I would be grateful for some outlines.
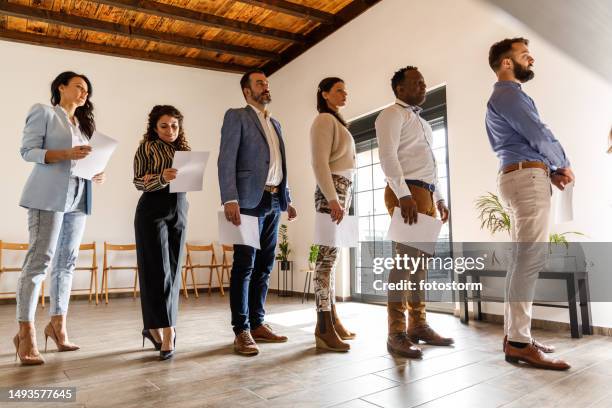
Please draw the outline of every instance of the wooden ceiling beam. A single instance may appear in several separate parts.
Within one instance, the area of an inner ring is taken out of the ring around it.
[[[300,4],[291,2],[284,0],[237,0],[240,2],[252,5],[301,18],[324,24],[335,24],[335,19],[334,15],[314,8],[304,6]]]
[[[267,75],[271,75],[313,46],[321,41],[335,31],[364,12],[382,0],[354,0],[335,15],[336,22],[332,25],[321,25],[315,28],[308,36],[309,41],[305,44],[293,44],[286,49],[281,55],[281,61],[271,61],[265,64],[262,69]]]
[[[267,38],[279,41],[298,43],[303,44],[307,43],[307,38],[303,35],[281,30],[266,27],[255,24],[243,22],[211,14],[196,11],[150,0],[90,0],[98,3],[167,18],[184,21],[195,24],[209,26],[255,36]]]
[[[223,43],[145,29],[68,14],[45,9],[0,1],[0,14],[66,26],[78,29],[89,30],[143,40],[160,42],[172,45],[222,53],[266,60],[278,60],[280,55],[271,52]]]
[[[212,70],[228,72],[241,73],[245,72],[253,67],[194,58],[181,57],[155,52],[131,49],[68,39],[4,29],[0,29],[0,39],[4,39],[16,42],[50,47],[68,50],[74,50],[110,56],[130,58],[151,62],[156,62]]]

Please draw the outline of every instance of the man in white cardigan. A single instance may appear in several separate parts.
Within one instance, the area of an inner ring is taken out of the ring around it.
[[[405,222],[412,224],[418,222],[418,213],[436,217],[436,207],[444,223],[448,220],[449,214],[439,187],[436,164],[432,149],[432,130],[427,121],[420,117],[421,105],[425,102],[426,85],[423,77],[416,67],[408,66],[397,71],[390,82],[397,102],[383,110],[376,120],[376,134],[378,142],[380,162],[388,184],[385,190],[385,204],[391,216],[398,206]],[[428,324],[426,318],[424,292],[415,290],[407,291],[388,290],[388,335],[387,348],[390,353],[412,358],[421,358],[422,352],[418,346],[419,340],[432,345],[448,346],[454,343],[453,339],[440,336]],[[417,283],[426,280],[427,269],[421,267],[414,271],[394,268],[389,275],[389,282],[411,281]],[[396,254],[402,256],[421,257],[422,252],[414,248],[395,242]],[[408,311],[408,322],[406,322],[406,311]]]

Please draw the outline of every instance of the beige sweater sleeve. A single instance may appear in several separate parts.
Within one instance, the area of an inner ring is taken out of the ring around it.
[[[332,151],[335,129],[335,120],[331,114],[319,114],[315,119],[311,127],[310,137],[311,141],[311,151],[312,157],[311,162],[316,180],[317,184],[328,201],[338,200],[338,198],[334,184],[329,163]]]

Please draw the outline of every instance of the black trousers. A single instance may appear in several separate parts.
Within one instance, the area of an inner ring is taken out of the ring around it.
[[[138,203],[134,222],[137,251],[137,259],[140,284],[141,304],[144,328],[151,329],[176,326],[181,278],[182,263],[186,234],[188,204],[185,193],[169,193],[169,188],[158,191],[143,193]]]

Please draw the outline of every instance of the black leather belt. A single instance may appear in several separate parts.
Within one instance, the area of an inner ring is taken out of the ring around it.
[[[435,185],[426,183],[420,180],[407,180],[409,179],[405,180],[406,184],[411,185],[417,186],[425,189],[431,192],[435,192]]]

